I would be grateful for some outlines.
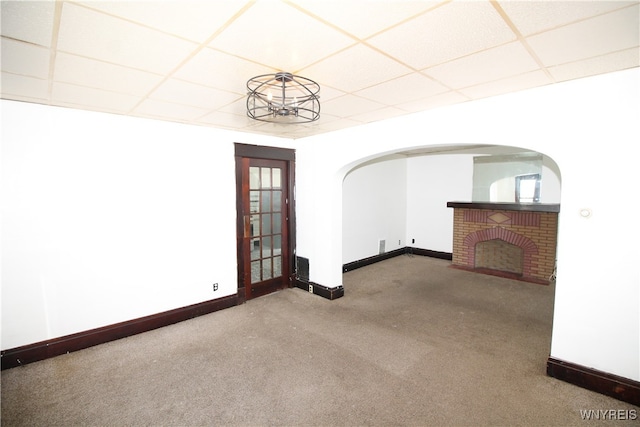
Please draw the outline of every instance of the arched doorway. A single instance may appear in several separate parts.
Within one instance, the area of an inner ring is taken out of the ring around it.
[[[342,265],[407,247],[423,249],[437,254],[452,252],[453,219],[451,210],[446,207],[449,201],[471,201],[474,196],[474,157],[506,158],[510,156],[517,157],[532,151],[517,147],[477,145],[443,147],[439,146],[425,147],[382,154],[353,165],[345,171],[342,187]],[[540,153],[534,153],[540,156],[540,204],[556,204],[560,202],[560,171],[554,160]],[[517,168],[511,177],[514,182],[520,174]],[[494,181],[504,180],[503,174],[495,174]],[[488,196],[490,184],[486,184]]]

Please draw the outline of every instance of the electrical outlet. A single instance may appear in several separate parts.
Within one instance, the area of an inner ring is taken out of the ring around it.
[[[218,290],[219,286],[217,282],[213,284],[213,291],[216,292]]]
[[[401,240],[399,240],[398,243],[399,247],[401,244]]]
[[[309,292],[312,293],[313,293],[313,285],[311,284],[309,284]]]
[[[413,239],[412,240],[412,244],[416,243],[415,242],[415,238]]]

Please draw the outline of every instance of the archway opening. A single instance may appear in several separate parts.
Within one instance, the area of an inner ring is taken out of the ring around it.
[[[417,147],[364,160],[346,172],[342,187],[343,281],[345,298],[361,299],[361,304],[370,304],[381,319],[389,309],[397,310],[390,317],[395,328],[410,325],[419,329],[429,338],[433,331],[421,323],[441,324],[457,340],[466,340],[463,345],[486,350],[489,341],[493,347],[486,351],[535,355],[533,359],[504,362],[509,364],[532,363],[536,366],[546,361],[550,352],[555,292],[555,280],[545,286],[520,280],[516,276],[530,275],[538,246],[514,231],[504,231],[506,222],[492,216],[494,231],[479,233],[470,247],[477,251],[476,243],[489,246],[488,252],[505,249],[519,262],[502,264],[474,252],[473,259],[479,259],[478,270],[503,270],[513,275],[488,275],[452,268],[453,232],[453,210],[446,205],[452,201],[473,201],[474,158],[480,156],[497,156],[520,155],[531,151],[516,147],[486,146]],[[541,157],[539,203],[554,204],[560,202],[560,171],[554,160],[541,153],[533,153]],[[541,325],[526,341],[507,343],[501,337],[527,334],[526,317]],[[509,179],[515,193],[515,178],[523,174],[515,173],[512,177],[496,176],[496,181]],[[527,216],[509,217],[511,223],[530,222]],[[472,341],[482,334],[487,340]]]
[[[523,169],[521,159],[525,157],[535,157],[539,163],[533,186],[536,204],[560,204],[560,171],[554,160],[543,154],[518,147],[479,145],[460,146],[433,146],[414,148],[388,153],[381,153],[379,157],[365,159],[352,165],[345,173],[342,185],[342,263],[347,266],[362,260],[407,248],[445,255],[453,253],[453,215],[446,203],[453,201],[482,201],[518,203],[518,182],[523,183],[522,176],[531,175],[531,169]],[[476,186],[474,166],[477,158],[498,160],[492,163],[485,160],[483,164],[493,164],[495,169],[504,166],[502,171],[484,175],[484,181]],[[527,186],[522,183],[522,204],[535,202],[525,198]],[[494,190],[502,186],[499,198]],[[505,188],[511,188],[506,197]]]

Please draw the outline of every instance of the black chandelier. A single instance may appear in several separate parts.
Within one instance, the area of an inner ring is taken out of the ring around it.
[[[280,72],[273,74],[267,74],[254,77],[247,81],[248,95],[247,100],[247,115],[253,119],[266,122],[279,123],[303,123],[317,121],[320,116],[320,109],[319,96],[320,86],[315,82],[305,77],[297,76],[287,72]]]

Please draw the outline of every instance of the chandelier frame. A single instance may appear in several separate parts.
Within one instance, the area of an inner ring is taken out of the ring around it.
[[[320,85],[313,80],[287,72],[276,72],[278,73],[260,75],[247,80],[247,115],[252,119],[265,122],[288,124],[304,123],[316,121],[320,116],[320,104],[319,99]]]

